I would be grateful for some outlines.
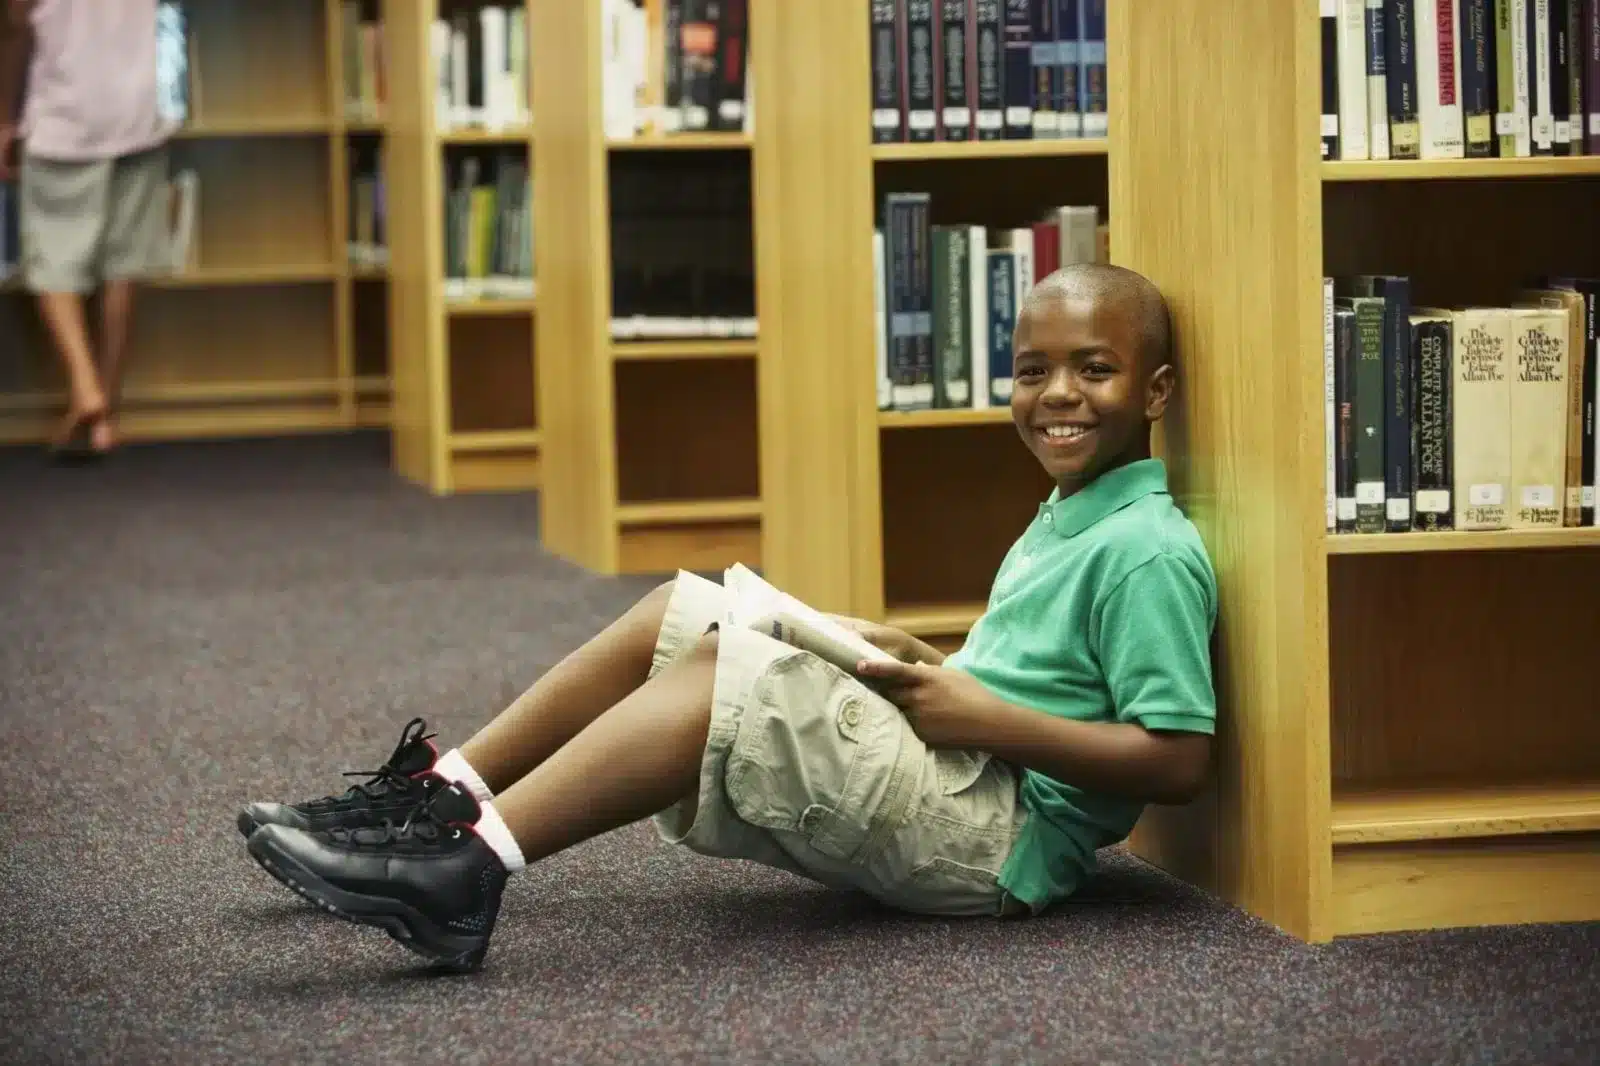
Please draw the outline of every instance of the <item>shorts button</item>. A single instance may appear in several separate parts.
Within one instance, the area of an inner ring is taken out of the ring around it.
[[[846,722],[852,726],[858,725],[860,720],[860,712],[856,707],[852,706],[846,709],[844,717]]]

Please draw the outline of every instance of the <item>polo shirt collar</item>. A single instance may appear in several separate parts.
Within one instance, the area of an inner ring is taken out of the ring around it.
[[[1053,489],[1047,501],[1040,505],[1040,520],[1057,535],[1064,538],[1073,537],[1105,517],[1147,495],[1169,491],[1164,462],[1156,457],[1134,462],[1105,473],[1078,492],[1064,499],[1059,498],[1059,488]]]

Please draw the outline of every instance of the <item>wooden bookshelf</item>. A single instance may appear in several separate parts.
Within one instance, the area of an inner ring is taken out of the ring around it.
[[[350,139],[357,134],[383,141],[382,121],[348,126],[343,115],[344,62],[340,0],[292,0],[261,6],[233,1],[187,5],[190,113],[169,144],[171,174],[192,168],[200,184],[195,266],[151,280],[137,298],[119,429],[129,441],[325,432],[386,425],[389,418],[386,270],[351,266],[346,247],[349,222]],[[30,295],[14,283],[0,288],[0,335],[7,337],[7,358],[0,361],[0,444],[38,444],[48,439],[66,403],[63,377]],[[380,5],[369,0],[366,17],[381,20]]]
[[[873,144],[871,153],[873,160],[916,162],[934,160],[984,160],[1018,158],[1046,158],[1064,156],[1106,156],[1108,151],[1106,139],[1089,138],[1085,139],[1059,139]]]
[[[677,569],[717,570],[737,562],[761,566],[767,486],[762,476],[757,369],[766,359],[763,340],[733,337],[641,338],[613,335],[614,278],[629,238],[621,231],[629,182],[676,181],[683,167],[758,168],[751,151],[760,139],[743,132],[706,132],[609,137],[603,119],[602,4],[542,4],[533,9],[542,62],[535,67],[535,96],[540,103],[535,133],[540,281],[537,347],[560,355],[541,361],[539,419],[546,450],[541,492],[542,539],[548,550],[599,573],[670,573]],[[752,49],[760,50],[760,31],[754,29]]]
[[[474,198],[487,189],[493,214],[480,233],[502,226],[506,206],[497,183],[505,168],[520,166],[533,176],[538,166],[535,154],[534,13],[526,7],[521,46],[527,50],[528,89],[517,110],[494,115],[458,113],[459,104],[487,104],[490,92],[481,84],[447,110],[439,100],[440,73],[429,42],[434,21],[477,23],[484,5],[473,0],[434,0],[419,4],[391,4],[387,48],[390,58],[388,221],[393,299],[390,310],[394,353],[393,458],[397,472],[434,493],[529,490],[540,486],[546,435],[538,417],[539,359],[536,324],[542,302],[537,280],[542,259],[537,238],[532,239],[532,277],[509,289],[495,280],[493,264],[453,269],[447,199],[454,200],[470,162],[479,167]],[[518,45],[511,2],[505,29],[508,49]],[[536,234],[539,186],[535,174],[533,211]],[[468,48],[485,47],[475,30],[468,38]],[[460,222],[460,233],[479,222]],[[509,230],[497,230],[511,244]]]
[[[1222,581],[1217,670],[1222,711],[1217,786],[1203,803],[1151,812],[1134,838],[1139,852],[1304,939],[1432,927],[1600,918],[1600,716],[1595,715],[1593,588],[1600,587],[1597,529],[1337,535],[1325,532],[1321,278],[1362,273],[1408,274],[1419,306],[1505,301],[1509,290],[1540,273],[1595,274],[1600,166],[1592,157],[1322,163],[1319,158],[1319,31],[1316,5],[1248,0],[1224,26],[1197,0],[1162,7],[1112,2],[1112,190],[1116,259],[1153,277],[1172,300],[1180,332],[1184,383],[1165,438],[1179,462],[1177,491],[1204,534]],[[1174,182],[1178,170],[1211,175],[1206,183]],[[1268,48],[1284,62],[1256,62]]]

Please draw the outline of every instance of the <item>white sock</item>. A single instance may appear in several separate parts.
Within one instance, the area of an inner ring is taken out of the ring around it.
[[[489,800],[481,800],[480,805],[481,813],[474,829],[482,839],[492,847],[510,874],[525,868],[526,862],[521,850],[500,815]]]
[[[459,749],[452,749],[436,761],[433,772],[448,780],[460,785],[482,805],[493,798],[493,793],[480,776],[470,765],[461,754]]]

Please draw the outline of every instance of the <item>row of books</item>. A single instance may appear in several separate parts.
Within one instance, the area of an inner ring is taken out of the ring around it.
[[[192,87],[190,80],[192,40],[188,32],[186,13],[182,3],[177,0],[163,0],[157,6],[156,34],[158,107],[162,117],[176,124],[182,124],[189,119]]]
[[[751,132],[751,81],[748,75],[750,36],[747,0],[601,0],[603,119],[606,135],[611,138],[705,132]]]
[[[1072,262],[1109,262],[1109,227],[1100,223],[1098,206],[1058,206],[1028,226],[1006,228],[932,223],[930,193],[900,191],[883,196],[880,222],[873,235],[878,406],[880,410],[908,411],[935,408],[984,408],[1010,404],[1013,381],[1012,337],[1018,311],[1033,284]]]
[[[533,242],[532,178],[524,151],[504,150],[481,155],[471,154],[443,161],[445,296],[450,301],[507,298],[528,298],[534,296],[535,280]]]
[[[1520,292],[1507,306],[1436,308],[1414,305],[1410,278],[1388,274],[1323,279],[1327,529],[1334,533],[1376,534],[1426,530],[1511,530],[1596,525],[1596,406],[1600,404],[1596,321],[1600,279],[1548,277]]]
[[[375,122],[383,117],[387,96],[386,59],[382,21],[364,20],[361,0],[343,0],[341,10],[341,46],[343,58],[343,82],[344,112],[348,121]]]
[[[1320,0],[1322,158],[1332,160],[1436,159],[1600,154],[1600,0]]]
[[[458,8],[449,18],[437,18],[431,23],[429,42],[435,79],[434,96],[436,123],[440,130],[463,129],[499,130],[528,124],[532,119],[530,79],[532,40],[525,6],[519,3],[489,3],[478,7],[475,14]]]
[[[386,267],[389,261],[387,241],[385,186],[380,153],[376,148],[368,149],[352,146],[350,165],[350,184],[347,244],[347,259],[352,266],[370,269]]]
[[[9,282],[17,275],[20,264],[19,200],[17,186],[14,181],[0,181],[0,285]]]
[[[646,159],[624,152],[609,168],[611,295],[614,335],[620,338],[740,337],[752,334],[756,315],[755,254],[750,158],[744,153],[670,153],[671,158]]]
[[[872,139],[877,143],[1105,137],[1107,133],[1106,0],[870,0]]]

